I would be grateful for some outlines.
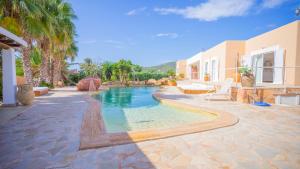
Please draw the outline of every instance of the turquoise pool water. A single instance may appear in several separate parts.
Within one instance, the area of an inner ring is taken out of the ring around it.
[[[168,128],[188,123],[206,121],[212,120],[216,116],[186,111],[188,110],[173,108],[173,107],[162,104],[151,96],[158,88],[154,87],[128,87],[124,88],[112,88],[95,96],[95,98],[101,102],[101,110],[107,132],[116,132],[133,131],[154,128]]]

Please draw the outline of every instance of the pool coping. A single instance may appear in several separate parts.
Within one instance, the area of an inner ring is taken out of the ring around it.
[[[84,113],[81,127],[80,136],[80,143],[79,150],[91,149],[96,148],[112,146],[117,145],[134,143],[144,141],[159,139],[189,134],[201,132],[235,125],[239,120],[237,117],[227,112],[213,110],[213,109],[202,108],[194,106],[171,99],[167,99],[162,96],[159,92],[153,94],[153,97],[161,102],[161,103],[179,108],[187,109],[193,111],[202,111],[216,115],[217,115],[217,118],[211,121],[203,122],[197,122],[175,127],[171,128],[159,129],[151,129],[135,131],[124,132],[114,133],[106,133],[105,127],[101,111],[101,105],[99,101],[90,96],[84,97],[89,104],[87,111]]]

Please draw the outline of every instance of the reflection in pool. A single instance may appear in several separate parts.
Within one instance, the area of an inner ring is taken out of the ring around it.
[[[101,110],[107,132],[117,132],[132,131],[155,128],[169,128],[184,124],[196,122],[207,121],[214,120],[212,119],[217,118],[213,115],[191,112],[187,110],[174,108],[163,104],[153,98],[152,95],[158,88],[156,87],[128,87],[124,88],[112,88],[95,96],[95,98],[101,102]]]

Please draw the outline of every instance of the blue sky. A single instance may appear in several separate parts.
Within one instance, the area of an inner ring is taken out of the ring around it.
[[[78,36],[76,40],[78,41],[79,52],[76,62],[82,62],[84,58],[89,57],[97,62],[110,61],[115,61],[121,59],[131,59],[134,63],[146,66],[150,66],[180,59],[187,58],[201,51],[209,48],[225,40],[241,40],[246,39],[273,29],[298,19],[295,15],[295,8],[300,5],[300,1],[296,0],[187,0],[69,0],[73,7],[78,18],[75,22]]]

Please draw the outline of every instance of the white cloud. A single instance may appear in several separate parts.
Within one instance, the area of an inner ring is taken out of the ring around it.
[[[278,6],[284,3],[285,2],[289,1],[287,0],[263,0],[262,5],[263,8],[273,8]]]
[[[144,7],[140,8],[134,9],[126,13],[126,15],[131,16],[137,15],[137,14],[146,10],[146,7]]]
[[[121,49],[125,48],[125,46],[123,42],[122,41],[114,40],[105,40],[104,43],[105,43],[112,47],[117,49]]]
[[[80,41],[79,43],[84,44],[94,44],[98,42],[95,40],[82,40],[84,41]]]
[[[175,39],[176,38],[179,36],[177,33],[160,33],[156,34],[156,37],[167,37]]]
[[[209,0],[196,6],[192,6],[184,8],[155,8],[154,11],[159,12],[159,13],[164,15],[171,14],[175,14],[184,16],[186,18],[193,19],[197,19],[203,21],[212,21],[217,20],[220,18],[228,17],[233,16],[242,16],[246,14],[254,4],[255,0]]]
[[[115,40],[105,40],[104,43],[112,44],[119,45],[123,44],[123,42]]]

